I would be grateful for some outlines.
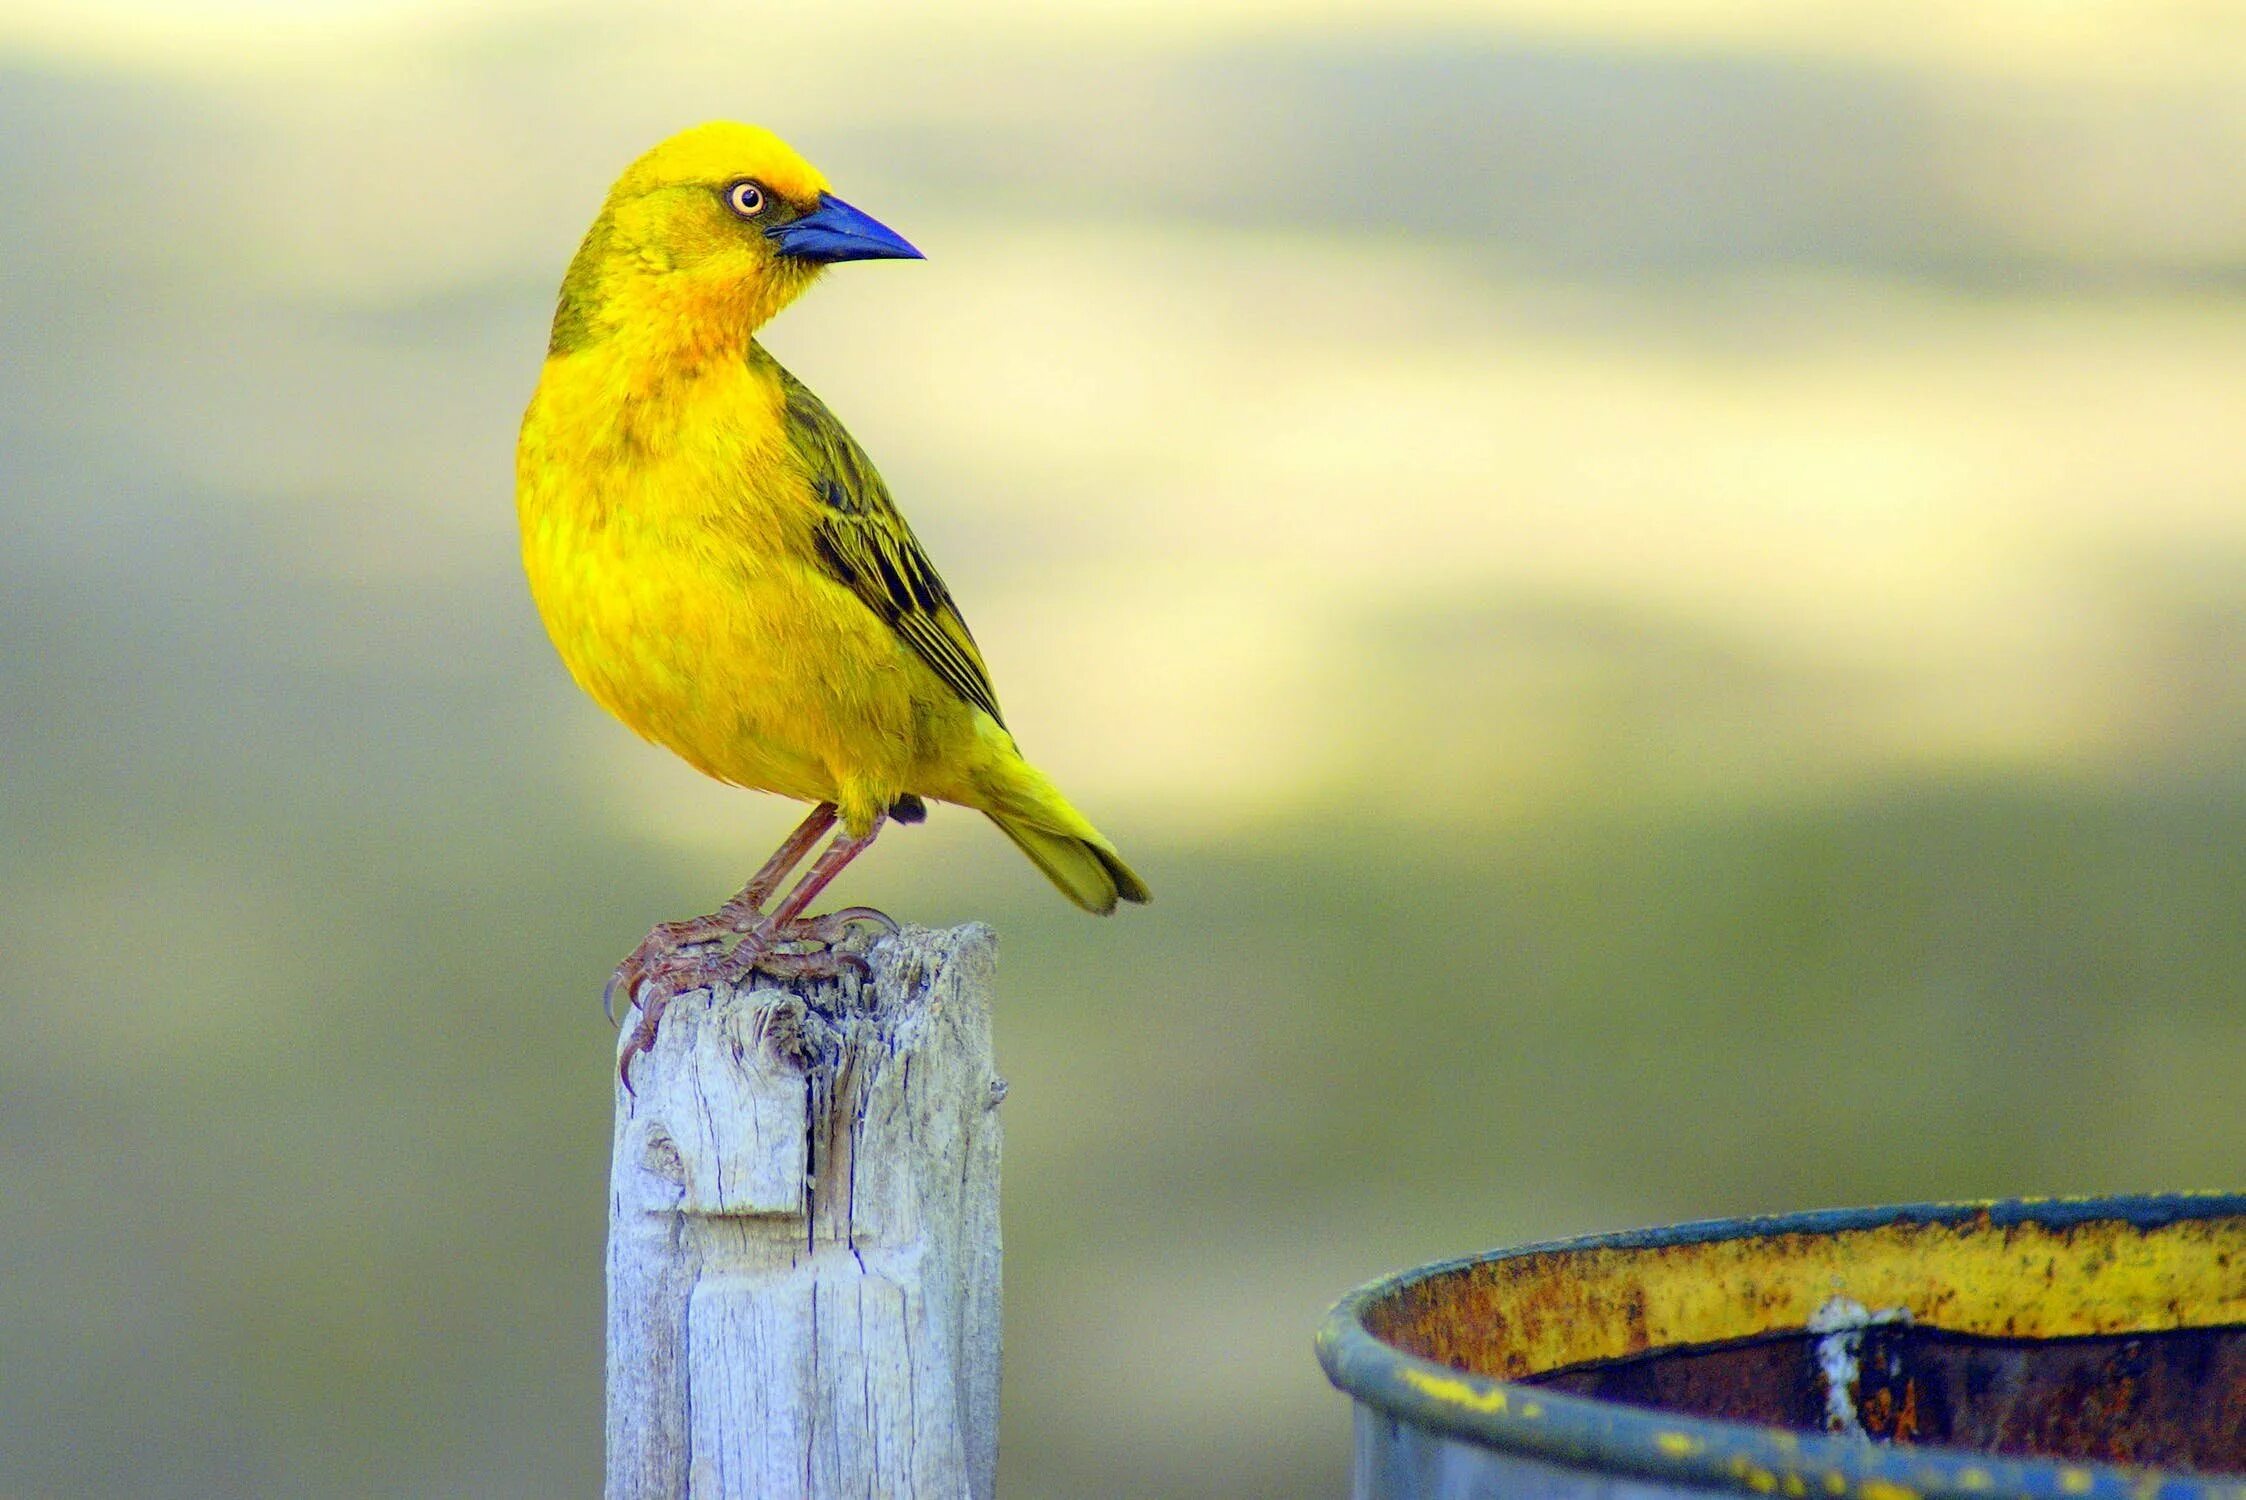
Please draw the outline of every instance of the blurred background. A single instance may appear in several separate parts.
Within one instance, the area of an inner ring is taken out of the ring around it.
[[[515,560],[511,452],[562,269],[615,173],[661,135],[713,115],[772,124],[930,260],[839,270],[768,337],[871,450],[968,610],[1022,741],[1151,878],[1155,906],[1087,921],[972,814],[896,831],[843,889],[911,920],[997,924],[1008,1129],[1005,1492],[1012,1497],[1342,1494],[1348,1421],[1308,1348],[1329,1299],[1379,1272],[1504,1243],[1722,1214],[1962,1196],[2240,1186],[2246,1104],[2246,10],[2190,0],[1779,5],[1747,0],[1118,3],[485,5],[6,0],[0,19],[0,1132],[0,1496],[553,1497],[597,1492],[611,966],[654,920],[706,910],[766,854],[798,810],[704,782],[581,699],[544,643]]]

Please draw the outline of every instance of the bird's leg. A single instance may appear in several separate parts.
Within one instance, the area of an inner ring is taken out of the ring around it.
[[[604,990],[604,1012],[614,1024],[613,998],[620,992],[635,1002],[641,982],[682,966],[678,961],[702,946],[719,942],[760,922],[764,903],[838,819],[833,802],[818,803],[741,891],[708,916],[658,924],[613,973]]]
[[[873,844],[887,818],[887,813],[877,813],[865,836],[839,835],[806,874],[764,921],[763,927],[768,941],[834,943],[854,923],[864,922],[895,932],[896,922],[871,907],[848,907],[819,918],[804,919],[802,913],[851,861]],[[843,956],[862,965],[862,961]]]
[[[896,922],[871,907],[850,907],[823,917],[807,919],[800,914],[856,857],[873,844],[886,817],[877,812],[872,827],[862,836],[840,833],[773,911],[756,919],[729,953],[708,955],[694,961],[695,982],[736,981],[760,970],[778,977],[832,977],[848,969],[869,974],[867,962],[857,954],[834,951],[834,947],[853,924],[864,923],[895,932]],[[828,951],[803,951],[807,947],[823,947]]]
[[[726,920],[731,931],[745,931],[760,918],[764,906],[787,876],[799,865],[838,819],[837,807],[831,802],[822,802],[814,808],[768,861],[736,896],[725,903],[716,915]]]

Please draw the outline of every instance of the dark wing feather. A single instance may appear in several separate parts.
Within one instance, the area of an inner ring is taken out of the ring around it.
[[[878,473],[842,425],[815,395],[783,369],[778,371],[784,392],[790,439],[822,503],[814,538],[822,563],[893,629],[959,697],[1004,724],[982,657],[948,590],[891,499]]]

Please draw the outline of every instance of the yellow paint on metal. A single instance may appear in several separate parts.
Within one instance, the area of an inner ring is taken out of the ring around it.
[[[1960,1471],[1957,1476],[1957,1483],[1962,1488],[1972,1490],[1985,1490],[1991,1488],[1994,1479],[1988,1472],[1977,1468],[1967,1468]]]
[[[1919,1492],[1904,1486],[1880,1479],[1866,1479],[1857,1491],[1862,1500],[1921,1500]]]
[[[1655,1441],[1660,1450],[1673,1456],[1688,1457],[1700,1453],[1706,1447],[1703,1441],[1686,1434],[1674,1432],[1664,1432],[1657,1435]]]
[[[1780,1484],[1783,1491],[1792,1500],[1803,1500],[1807,1493],[1807,1486],[1799,1474],[1790,1471],[1780,1474]]]
[[[2077,1468],[2066,1468],[2061,1471],[2059,1481],[2062,1491],[2069,1494],[2081,1494],[2089,1492],[2093,1487],[2094,1479],[2090,1472]]]
[[[1407,1367],[1400,1371],[1402,1377],[1431,1399],[1465,1410],[1488,1413],[1505,1411],[1508,1401],[1507,1392],[1501,1386],[1480,1390],[1467,1380],[1433,1375]]]
[[[1384,1341],[1450,1366],[1504,1379],[1671,1346],[1706,1345],[1801,1328],[1818,1308],[1837,1295],[1876,1308],[1902,1307],[1920,1325],[1994,1337],[2043,1339],[2246,1323],[2246,1216],[2232,1215],[2143,1227],[2118,1219],[2052,1224],[2025,1221],[1997,1224],[1984,1212],[1949,1223],[1902,1222],[1866,1228],[1643,1247],[1603,1247],[1483,1263],[1416,1296],[1409,1292],[1368,1315],[1367,1328]]]

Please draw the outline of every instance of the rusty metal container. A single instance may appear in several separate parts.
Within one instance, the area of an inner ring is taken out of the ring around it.
[[[1356,1400],[1356,1500],[1640,1500],[1712,1493],[1856,1500],[2246,1500],[2246,1196],[2187,1195],[1883,1208],[1699,1224],[1538,1245],[1415,1270],[1362,1288],[1337,1304],[1318,1334],[1318,1353],[1330,1379]]]

